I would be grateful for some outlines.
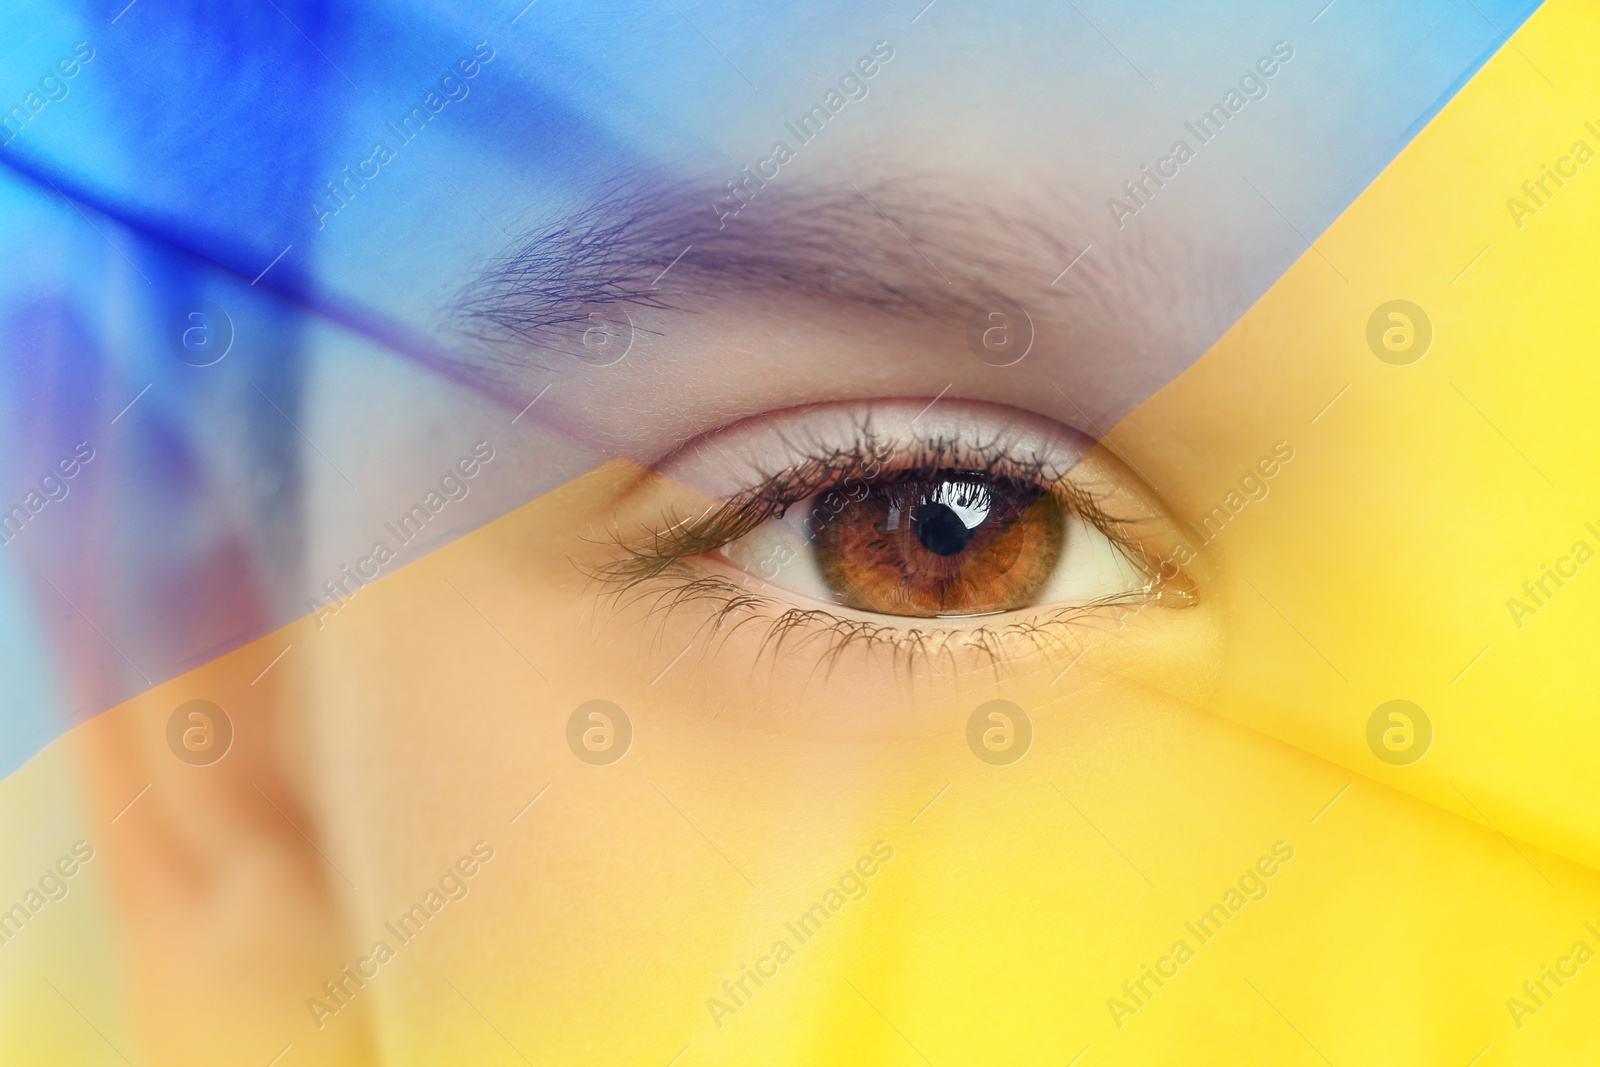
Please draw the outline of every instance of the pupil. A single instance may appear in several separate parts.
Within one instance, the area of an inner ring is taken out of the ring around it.
[[[919,540],[924,548],[940,556],[952,556],[962,551],[971,539],[972,533],[950,507],[940,503],[924,503],[916,508],[911,517]]]

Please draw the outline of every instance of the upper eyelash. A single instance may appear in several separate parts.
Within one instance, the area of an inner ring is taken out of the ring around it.
[[[884,441],[875,435],[869,422],[859,424],[857,443],[845,449],[827,448],[814,443],[797,447],[788,440],[785,444],[806,459],[776,472],[758,475],[757,485],[734,497],[730,503],[741,503],[751,497],[790,505],[824,490],[892,456],[898,470],[931,470],[957,467],[1024,482],[1043,482],[1047,464],[1040,456],[1017,457],[1005,448],[998,437],[982,443],[966,443],[954,438],[935,438],[916,441],[909,448]]]
[[[977,445],[954,438],[930,438],[913,443],[910,448],[883,441],[874,433],[869,420],[859,422],[855,443],[846,449],[826,448],[815,442],[800,446],[786,440],[785,445],[808,458],[770,473],[758,475],[756,483],[695,519],[663,517],[663,525],[639,538],[612,540],[627,556],[600,569],[599,577],[608,583],[641,581],[659,574],[665,564],[714,551],[748,534],[768,520],[783,518],[787,508],[854,478],[877,478],[891,460],[894,470],[931,470],[957,468],[1038,485],[1058,495],[1073,513],[1081,516],[1137,562],[1134,543],[1125,532],[1131,521],[1107,515],[1089,493],[1058,478],[1044,485],[1048,464],[1042,456],[1016,457],[1002,443],[1000,435]],[[880,472],[864,477],[863,473],[874,464]]]
[[[878,434],[869,415],[856,419],[853,444],[845,449],[827,445],[818,439],[797,442],[786,437],[780,439],[790,454],[805,457],[802,461],[769,471],[758,471],[750,487],[731,496],[708,524],[704,514],[694,521],[705,524],[708,534],[723,522],[734,524],[734,512],[748,516],[749,525],[715,543],[702,536],[699,552],[678,553],[690,555],[712,550],[742,536],[767,519],[782,518],[786,508],[826,490],[876,464],[881,467],[891,456],[896,470],[921,470],[957,468],[1049,487],[1060,480],[1046,477],[1050,464],[1039,455],[1019,456],[1005,444],[1003,431],[981,442],[967,442],[955,437],[932,437],[905,444],[887,440]],[[1097,511],[1086,496],[1067,501],[1092,520]],[[663,526],[663,532],[684,527],[688,520],[680,518]]]

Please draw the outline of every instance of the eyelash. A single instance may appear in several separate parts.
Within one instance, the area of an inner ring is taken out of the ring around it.
[[[1139,521],[1107,515],[1088,491],[1060,477],[1050,481],[1042,458],[1014,456],[1000,437],[981,444],[945,439],[922,440],[909,446],[879,440],[868,425],[860,425],[853,446],[844,450],[799,446],[802,462],[758,477],[756,484],[695,518],[663,515],[660,525],[633,539],[617,533],[604,541],[614,558],[586,572],[617,603],[645,601],[648,616],[664,618],[694,604],[713,608],[702,628],[724,639],[746,625],[766,623],[757,656],[776,655],[791,641],[822,644],[821,664],[829,668],[851,649],[887,651],[904,667],[923,659],[955,658],[958,652],[976,653],[998,671],[1008,648],[1022,640],[1040,651],[1069,648],[1067,639],[1075,623],[1100,616],[1106,608],[1132,604],[1146,605],[1160,598],[1162,579],[1139,541],[1128,533]],[[862,487],[885,473],[953,467],[1049,486],[1065,508],[1097,529],[1147,577],[1143,591],[1035,613],[1028,619],[966,628],[911,628],[836,615],[826,609],[790,607],[743,586],[731,578],[696,567],[688,561],[727,546],[772,520],[783,518],[786,509],[853,482]]]

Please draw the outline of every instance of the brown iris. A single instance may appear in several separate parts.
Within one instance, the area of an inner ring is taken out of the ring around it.
[[[843,605],[866,611],[920,617],[985,614],[1027,607],[1053,573],[1063,545],[1065,524],[1062,506],[1047,489],[1005,477],[958,470],[908,472],[868,483],[852,480],[820,495],[810,517],[816,554],[825,582]]]

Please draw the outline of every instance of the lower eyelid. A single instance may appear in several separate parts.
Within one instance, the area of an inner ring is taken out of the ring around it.
[[[1074,669],[1074,677],[1093,677],[1107,670],[1150,669],[1194,683],[1218,662],[1207,635],[1215,625],[1212,613],[1150,611],[1172,605],[1155,595],[1125,598],[1117,602],[1071,606],[1041,605],[997,616],[922,618],[870,615],[819,602],[801,605],[730,562],[719,565],[681,560],[647,579],[613,584],[609,611],[643,626],[642,639],[680,647],[698,643],[707,653],[704,670],[721,661],[743,677],[748,669],[774,670],[802,684],[824,666],[829,676],[847,651],[854,670],[891,670],[895,676],[917,677],[926,668],[945,681],[966,676],[964,671],[1036,673],[1040,684],[1093,651],[1092,657]]]
[[[683,560],[645,580],[593,583],[585,600],[615,653],[619,681],[628,679],[685,695],[685,707],[765,732],[831,738],[919,736],[953,706],[968,712],[1003,682],[1011,699],[1042,710],[1109,677],[1128,678],[1184,697],[1207,691],[1223,657],[1218,610],[1168,611],[1169,602],[1151,597],[1067,608],[1042,604],[1000,616],[932,619],[871,616],[777,592],[734,564],[709,565],[698,558]],[[680,518],[691,523],[705,519],[707,506],[721,506],[658,477],[648,477],[628,493],[617,493],[595,513],[593,529],[580,521],[569,549],[592,576],[600,564],[623,558],[607,529],[662,531]],[[1142,510],[1129,527],[1154,560],[1175,535],[1166,518],[1145,524]],[[681,663],[661,679],[661,671],[681,655]]]

